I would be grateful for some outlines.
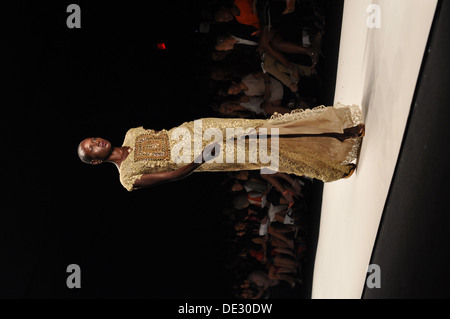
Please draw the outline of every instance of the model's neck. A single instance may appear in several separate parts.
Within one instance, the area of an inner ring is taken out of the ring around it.
[[[129,147],[114,147],[110,155],[106,160],[107,162],[111,162],[115,164],[119,167],[121,163],[125,160],[129,153]]]

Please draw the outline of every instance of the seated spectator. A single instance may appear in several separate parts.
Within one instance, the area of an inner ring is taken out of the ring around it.
[[[311,68],[313,68],[317,65],[319,57],[320,52],[318,49],[311,47],[307,47],[291,41],[287,41],[282,38],[280,34],[271,28],[265,28],[261,33],[259,43],[259,48],[261,52],[266,52],[274,58],[279,61],[288,68],[290,67],[290,62],[288,62],[284,54],[291,54],[308,55],[311,59]]]
[[[275,222],[271,222],[268,227],[267,232],[271,237],[272,241],[272,245],[277,247],[288,248],[293,250],[295,245],[293,240],[288,238],[286,235],[288,233],[292,233],[293,231],[292,226],[279,223]],[[278,239],[279,240],[274,240],[274,239]]]
[[[262,107],[261,107],[264,101],[262,97],[249,97],[245,95],[236,100],[224,102],[218,105],[213,105],[212,110],[224,116],[236,117],[245,118],[266,118],[267,115]]]
[[[292,178],[289,174],[279,173],[278,172],[273,174],[261,174],[261,177],[270,183],[274,188],[268,193],[266,198],[274,205],[283,205],[287,204],[291,208],[295,203],[295,199],[301,198],[305,197],[304,196],[301,191],[302,190],[301,181],[299,178]]]
[[[236,45],[243,45],[249,47],[253,47],[254,50],[256,50],[259,44],[259,39],[256,37],[247,36],[243,34],[238,35],[230,34],[225,35],[217,36],[217,41],[215,47],[215,51],[229,51],[234,50]]]
[[[239,191],[245,189],[246,192],[256,191],[264,194],[268,191],[269,185],[265,180],[257,179],[253,177],[250,177],[245,180],[241,180],[237,179],[236,178],[233,191]]]
[[[250,211],[255,213],[262,218],[267,215],[266,198],[265,194],[258,193],[253,191],[248,193],[240,193],[232,199],[232,203],[233,207],[238,210],[245,209],[249,209]]]
[[[256,31],[260,29],[260,23],[256,8],[256,0],[234,0],[231,7],[227,7],[223,6],[219,8],[216,12],[214,17],[217,22],[230,22],[234,20],[241,24],[252,26]]]
[[[286,224],[290,224],[291,226],[294,222],[294,221],[293,217],[294,213],[292,208],[288,208],[288,205],[275,205],[269,202],[268,215],[270,222],[277,221]],[[270,199],[268,196],[268,201],[270,201]]]
[[[293,271],[295,270],[289,268],[277,267],[271,264],[268,268],[268,275],[269,279],[276,280],[280,280],[285,281],[290,284],[293,289],[297,283],[303,283],[301,282],[303,281],[295,276],[297,270]]]
[[[290,112],[292,110],[281,106],[281,104],[283,97],[283,87],[281,83],[266,73],[259,72],[257,73],[251,73],[242,78],[240,82],[233,82],[226,92],[230,95],[236,95],[242,93],[250,97],[259,97],[264,99],[263,109],[266,114],[271,115],[277,112],[282,114]]]
[[[259,14],[262,14],[260,6],[257,7],[258,0],[234,0],[232,6],[228,7],[222,6],[216,11],[215,16],[215,20],[218,22],[230,22],[235,20],[239,23],[253,26],[256,30],[260,30],[260,19]],[[295,10],[295,0],[278,0],[279,1],[286,1],[286,7],[282,14],[286,14],[291,13]],[[271,0],[276,2],[277,0]]]
[[[216,81],[229,81],[233,80],[237,78],[241,78],[247,74],[256,71],[260,71],[260,64],[256,65],[256,66],[253,70],[249,62],[244,61],[244,63],[241,63],[242,60],[241,57],[234,57],[231,55],[224,61],[218,62],[209,66],[209,79]]]
[[[249,284],[257,288],[257,293],[250,298],[255,299],[268,299],[270,295],[270,291],[269,288],[272,287],[276,286],[279,284],[279,280],[275,279],[270,279],[267,273],[268,272],[260,271],[262,270],[256,270],[249,274],[248,278]]]
[[[245,170],[243,171],[228,172],[228,174],[229,176],[238,180],[243,180],[241,181],[248,180],[250,177],[250,172]]]
[[[309,76],[317,74],[315,70],[311,67],[305,66],[298,64],[288,62],[288,68],[269,54],[263,54],[262,58],[263,62],[262,66],[264,71],[270,74],[280,81],[294,93],[298,91],[298,83],[301,76]]]

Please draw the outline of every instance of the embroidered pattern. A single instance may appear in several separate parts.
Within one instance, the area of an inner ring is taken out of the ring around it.
[[[170,160],[170,148],[168,136],[166,132],[156,132],[153,134],[142,134],[136,137],[135,144],[134,161],[153,161]]]

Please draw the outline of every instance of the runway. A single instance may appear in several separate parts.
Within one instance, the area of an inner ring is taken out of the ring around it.
[[[438,2],[437,0],[380,0],[376,1],[362,0],[346,0],[344,6],[335,96],[335,103],[360,105],[366,125],[366,133],[361,150],[357,171],[351,179],[328,184],[324,187],[318,243],[315,259],[312,292],[312,299],[333,298],[362,298],[366,284],[367,272],[373,253],[383,215],[390,192],[404,138],[429,37]],[[388,268],[388,260],[380,266],[382,278]],[[407,188],[408,184],[402,184],[403,188]]]

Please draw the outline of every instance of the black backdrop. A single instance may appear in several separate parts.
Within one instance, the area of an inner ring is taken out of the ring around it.
[[[81,297],[153,297],[157,298],[222,297],[229,293],[223,289],[224,276],[221,249],[222,228],[215,210],[217,176],[210,174],[194,174],[189,179],[143,192],[129,193],[120,185],[116,168],[112,164],[91,167],[80,162],[76,153],[77,144],[86,137],[99,136],[108,139],[115,145],[121,145],[126,132],[130,127],[142,126],[155,129],[170,128],[185,121],[209,115],[203,98],[201,83],[194,81],[192,75],[198,66],[197,60],[205,48],[195,43],[200,1],[181,1],[115,4],[110,2],[76,1],[81,9],[81,29],[69,29],[66,25],[68,1],[38,2],[17,2],[1,12],[10,23],[3,31],[2,50],[8,85],[5,90],[4,111],[7,115],[2,117],[5,143],[3,156],[7,187],[1,219],[1,236],[6,258],[1,266],[2,280],[0,295],[4,297],[60,298]],[[82,274],[82,289],[71,290],[66,287],[66,267],[70,264],[79,264]],[[165,42],[166,50],[158,50],[155,44]]]

